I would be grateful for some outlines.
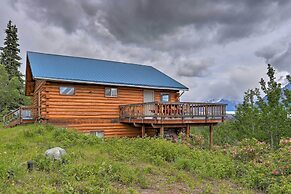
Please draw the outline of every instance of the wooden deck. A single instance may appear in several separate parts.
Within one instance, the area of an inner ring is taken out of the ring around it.
[[[142,138],[146,135],[146,128],[152,128],[156,129],[160,137],[165,137],[165,130],[175,130],[175,133],[185,132],[186,137],[189,137],[190,135],[191,126],[196,125],[204,125],[209,126],[209,144],[211,149],[213,142],[213,126],[221,122],[223,122],[226,115],[226,104],[212,103],[205,103],[183,102],[168,103],[158,102],[152,102],[148,103],[144,103],[123,105],[120,106],[120,122],[134,125],[136,127],[140,128]]]
[[[148,103],[133,104],[123,105],[120,106],[120,121],[124,123],[149,124],[177,125],[186,124],[216,124],[224,121],[224,118],[226,114],[226,104],[210,103],[203,103],[183,102],[171,103],[153,102]]]

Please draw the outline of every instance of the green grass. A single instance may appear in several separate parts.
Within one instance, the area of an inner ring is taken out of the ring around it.
[[[231,155],[220,150],[211,151],[183,144],[175,144],[160,138],[120,138],[100,139],[64,129],[41,125],[27,125],[5,129],[0,126],[0,193],[119,193],[243,193],[255,193],[256,191],[248,188],[258,188],[247,181],[247,175],[237,179],[237,173],[245,163],[235,161]],[[54,161],[44,158],[45,150],[56,146],[64,148],[68,153],[62,161]],[[33,160],[35,167],[31,173],[26,169],[28,160]],[[253,168],[247,167],[242,167],[248,170]]]

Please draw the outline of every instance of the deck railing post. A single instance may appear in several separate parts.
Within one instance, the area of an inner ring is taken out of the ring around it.
[[[205,105],[205,118],[207,121],[208,117],[208,105]]]

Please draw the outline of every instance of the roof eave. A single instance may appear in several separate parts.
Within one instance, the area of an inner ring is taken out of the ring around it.
[[[141,88],[154,89],[172,90],[181,91],[187,91],[190,89],[188,88],[182,88],[170,87],[166,87],[160,86],[162,87],[157,86],[153,86],[139,85],[130,84],[114,83],[100,82],[96,82],[80,80],[73,80],[65,79],[55,78],[39,77],[35,77],[32,79],[39,79],[49,81],[58,81],[70,83],[77,83],[90,84],[101,85],[116,86],[133,87]]]

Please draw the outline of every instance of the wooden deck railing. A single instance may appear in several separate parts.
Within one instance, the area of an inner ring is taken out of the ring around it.
[[[4,126],[13,126],[24,123],[34,122],[39,116],[39,109],[38,107],[28,106],[22,106],[17,109],[13,111],[10,112],[3,117],[3,120]]]
[[[183,102],[171,103],[153,102],[148,103],[133,104],[123,105],[120,106],[120,119],[130,119],[128,120],[135,119],[159,119],[163,120],[168,119],[204,119],[208,120],[213,119],[219,119],[223,120],[226,114],[226,104],[210,103],[205,103]]]

